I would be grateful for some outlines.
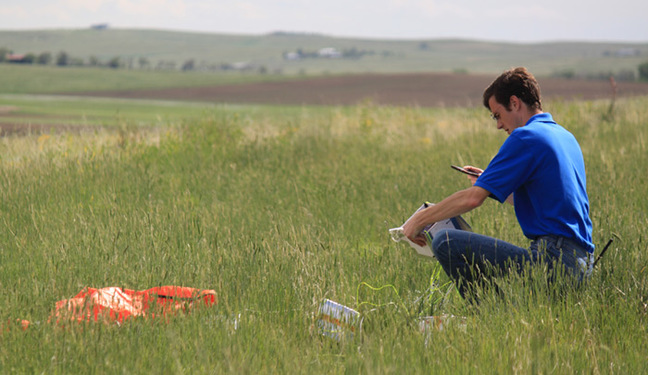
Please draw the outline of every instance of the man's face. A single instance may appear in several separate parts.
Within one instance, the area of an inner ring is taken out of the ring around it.
[[[515,97],[511,97],[511,104],[510,102],[511,111],[507,110],[505,106],[496,101],[495,96],[491,96],[489,100],[489,106],[492,118],[496,120],[497,124],[497,129],[502,129],[510,135],[512,131],[519,127],[525,124],[520,122],[517,109],[519,109],[519,100]]]

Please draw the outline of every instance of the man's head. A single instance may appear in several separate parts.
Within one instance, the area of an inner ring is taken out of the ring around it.
[[[511,96],[515,96],[521,100],[532,110],[537,110],[542,111],[540,88],[538,83],[533,75],[525,67],[519,67],[504,72],[484,91],[483,98],[483,103],[486,108],[490,109],[488,101],[493,95],[497,102],[501,104],[510,111],[510,100]]]
[[[517,128],[524,125],[531,116],[542,112],[542,109],[539,85],[533,75],[523,67],[519,67],[505,72],[501,75],[484,91],[483,98],[483,105],[491,111],[493,118],[497,121],[498,129],[503,129],[509,134]]]

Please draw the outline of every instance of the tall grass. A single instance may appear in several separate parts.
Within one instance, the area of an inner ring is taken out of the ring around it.
[[[480,306],[467,305],[441,275],[436,262],[416,257],[408,247],[391,242],[386,230],[401,223],[424,200],[437,201],[468,184],[464,177],[448,168],[450,164],[486,165],[506,137],[490,123],[483,109],[428,109],[379,107],[369,103],[351,108],[305,108],[277,111],[213,108],[180,125],[107,129],[94,132],[35,135],[3,138],[0,143],[0,322],[6,322],[0,334],[0,371],[24,373],[217,373],[221,372],[428,373],[640,373],[645,371],[647,307],[646,183],[647,98],[619,100],[613,119],[608,116],[608,103],[547,103],[547,109],[579,139],[586,158],[595,242],[600,246],[611,236],[616,240],[585,289],[552,291],[536,277],[531,284],[515,278],[501,283],[502,297],[485,291]],[[85,286],[117,286],[140,289],[169,284],[216,289],[219,305],[174,318],[165,324],[136,319],[121,326],[90,324],[60,328],[46,322],[57,300],[71,297]],[[340,344],[319,336],[312,328],[313,318],[324,297],[363,311],[365,330],[356,339]],[[511,208],[491,202],[465,216],[475,231],[526,245]],[[446,313],[464,318],[465,328],[456,323],[428,335],[419,333],[416,317]],[[15,318],[33,322],[25,332],[15,327]],[[376,292],[366,286],[394,286]]]

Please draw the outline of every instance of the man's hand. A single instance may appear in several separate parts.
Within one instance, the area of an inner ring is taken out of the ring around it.
[[[483,170],[479,168],[472,166],[467,165],[469,166],[464,166],[463,168],[470,171],[475,172],[481,175],[483,172]],[[471,181],[471,185],[473,185],[475,184],[478,177],[476,177],[471,175],[467,175],[468,179]]]
[[[417,224],[417,219],[420,218],[422,211],[417,212],[413,217],[407,221],[403,227],[403,234],[407,237],[413,242],[420,246],[426,246],[426,240],[422,232],[423,226]]]
[[[413,242],[421,246],[425,246],[426,240],[421,231],[426,226],[442,220],[451,218],[460,215],[480,206],[490,194],[487,190],[477,186],[473,186],[468,188],[454,193],[437,204],[428,207],[419,211],[410,218],[403,226],[403,234]]]

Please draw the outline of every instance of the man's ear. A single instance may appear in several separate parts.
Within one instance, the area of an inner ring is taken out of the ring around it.
[[[515,95],[512,95],[510,98],[509,102],[510,110],[512,111],[516,111],[520,109],[522,104],[520,99]]]

